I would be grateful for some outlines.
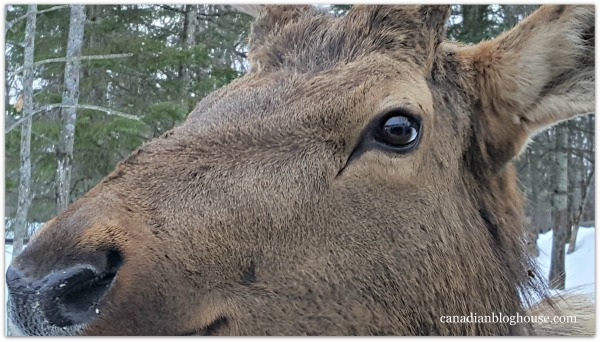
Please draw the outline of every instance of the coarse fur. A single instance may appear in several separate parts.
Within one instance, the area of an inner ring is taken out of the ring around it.
[[[515,170],[511,163],[533,134],[557,122],[594,110],[594,6],[544,6],[511,30],[492,40],[469,46],[443,40],[450,6],[354,6],[344,17],[334,18],[313,7],[284,5],[261,8],[252,27],[249,56],[252,72],[203,99],[184,123],[138,149],[97,186],[44,226],[11,265],[31,283],[78,264],[106,267],[102,252],[119,253],[123,263],[98,307],[96,318],[86,323],[60,328],[47,321],[43,305],[32,305],[40,299],[29,292],[11,291],[11,323],[24,334],[139,335],[506,335],[536,334],[530,324],[444,324],[441,315],[525,314],[532,292],[546,296],[523,245],[525,218]],[[422,124],[417,148],[401,153],[378,141],[372,132],[389,112],[417,117]]]
[[[531,318],[538,317],[548,318],[547,321],[539,320],[533,323],[534,330],[536,335],[545,336],[595,336],[595,294],[585,294],[567,293],[567,294],[546,299],[536,304],[527,311]]]

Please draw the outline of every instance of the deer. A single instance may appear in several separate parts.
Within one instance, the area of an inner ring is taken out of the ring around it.
[[[250,72],[202,99],[181,125],[142,145],[91,190],[38,230],[22,253],[14,258],[6,273],[10,326],[24,335],[594,335],[594,309],[590,297],[550,295],[524,246],[525,214],[513,162],[535,134],[555,124],[594,111],[594,5],[545,5],[500,36],[471,46],[447,40],[445,30],[451,7],[444,5],[355,5],[343,16],[333,17],[316,7],[305,5],[238,6],[239,10],[254,16],[249,41]],[[440,317],[473,314],[481,315],[573,314],[580,318],[576,324],[511,323],[507,322],[449,324]]]

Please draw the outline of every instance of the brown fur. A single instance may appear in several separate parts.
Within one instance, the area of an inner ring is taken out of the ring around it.
[[[44,227],[12,265],[34,280],[84,260],[92,260],[97,250],[116,250],[125,259],[96,319],[85,326],[64,331],[40,323],[33,327],[24,321],[12,321],[27,334],[166,335],[201,333],[232,335],[500,335],[533,333],[530,326],[501,324],[442,324],[440,315],[507,314],[524,313],[529,291],[544,291],[526,272],[533,268],[524,251],[522,237],[525,221],[514,169],[510,162],[538,129],[594,109],[593,6],[545,6],[500,38],[469,47],[442,41],[449,6],[356,6],[343,18],[332,18],[311,7],[275,6],[262,11],[253,27],[250,50],[252,72],[201,101],[184,124],[141,147],[95,188]],[[368,142],[370,122],[396,107],[422,118],[419,148],[407,154],[395,153]],[[30,315],[42,315],[35,309],[16,307]]]

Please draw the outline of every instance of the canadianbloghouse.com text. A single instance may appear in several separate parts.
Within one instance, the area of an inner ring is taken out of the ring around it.
[[[550,316],[540,315],[534,316],[515,314],[517,315],[507,315],[500,313],[493,313],[490,315],[479,315],[476,313],[471,313],[467,316],[445,315],[440,317],[440,321],[443,323],[455,324],[468,323],[507,323],[511,325],[526,323],[547,323],[545,324],[554,323],[576,323],[577,321],[576,316]]]

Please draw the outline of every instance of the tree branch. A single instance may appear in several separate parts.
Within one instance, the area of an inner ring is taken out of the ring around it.
[[[70,60],[90,60],[109,59],[124,58],[133,56],[133,53],[126,53],[122,54],[118,54],[98,55],[85,56],[75,57]],[[40,65],[57,62],[67,62],[68,59],[65,57],[61,57],[59,58],[53,58],[40,61],[33,63],[32,67],[36,67]],[[23,71],[26,68],[22,67],[8,74],[7,77],[11,77],[16,75]]]
[[[27,13],[5,24],[5,35],[10,30],[11,30],[14,25],[18,22],[23,20],[27,17]],[[44,10],[38,11],[35,13],[36,15],[60,9],[69,7],[69,5],[59,5]]]
[[[234,49],[232,51],[234,54],[242,58],[247,59],[248,57],[246,53],[236,50],[234,46]]]
[[[158,7],[163,9],[166,10],[173,11],[179,13],[185,13],[184,11],[178,8],[172,6],[166,5],[158,5]]]
[[[199,16],[206,17],[217,17],[231,15],[235,15],[241,12],[233,11],[222,11],[224,12],[210,13],[200,13],[196,14]]]
[[[48,111],[55,108],[67,108],[88,109],[100,111],[107,113],[109,115],[114,115],[122,117],[133,120],[140,121],[140,118],[136,116],[108,108],[92,105],[84,105],[80,104],[76,105],[65,105],[59,103],[47,105],[39,109],[35,110],[29,115],[18,120],[12,124],[5,130],[5,135],[11,131],[25,121],[32,117],[36,114],[41,112]]]

